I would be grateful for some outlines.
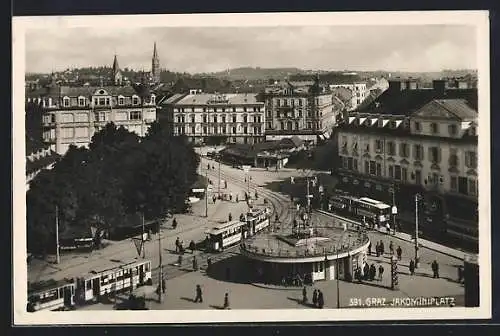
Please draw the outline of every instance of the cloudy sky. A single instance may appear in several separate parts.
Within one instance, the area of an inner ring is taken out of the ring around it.
[[[172,71],[209,72],[244,66],[261,67],[296,67],[304,69],[346,70],[437,71],[444,69],[476,69],[476,32],[474,26],[430,25],[414,26],[344,26],[236,27],[232,28],[224,27],[177,27],[113,29],[71,28],[52,30],[41,29],[29,30],[26,35],[26,72],[46,72],[62,70],[71,67],[110,65],[116,52],[121,67],[150,70],[153,42],[157,42],[161,67]]]

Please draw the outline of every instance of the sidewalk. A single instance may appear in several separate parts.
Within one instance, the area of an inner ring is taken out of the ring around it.
[[[450,248],[440,244],[435,243],[431,241],[419,238],[419,246],[426,248],[430,250],[438,252],[457,259],[462,260],[465,258],[466,252]],[[390,236],[407,242],[414,243],[414,240],[410,234],[403,233],[398,231],[396,234],[390,234]],[[327,216],[334,217],[339,217],[344,218],[328,212],[327,211],[319,210],[318,212]],[[378,231],[382,233],[387,234],[386,229],[384,228],[379,228]],[[347,218],[349,221],[353,221],[351,219]]]

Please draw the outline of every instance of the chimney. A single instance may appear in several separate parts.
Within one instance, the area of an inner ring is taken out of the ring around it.
[[[396,79],[397,80],[390,80],[389,82],[389,86],[388,90],[391,92],[399,92],[403,90],[405,86],[404,84],[405,83],[400,80]]]
[[[418,84],[417,80],[413,79],[410,77],[411,78],[407,81],[407,85],[406,89],[409,90],[414,90],[418,89]]]
[[[437,96],[444,96],[446,87],[446,81],[444,80],[433,80],[433,89]]]

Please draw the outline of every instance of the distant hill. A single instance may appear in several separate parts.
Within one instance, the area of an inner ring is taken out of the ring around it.
[[[243,67],[207,74],[199,74],[201,75],[214,77],[233,81],[238,80],[246,80],[273,79],[283,79],[292,75],[306,73],[306,71],[298,68],[278,68]]]

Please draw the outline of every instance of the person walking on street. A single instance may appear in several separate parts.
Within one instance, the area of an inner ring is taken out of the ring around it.
[[[239,198],[237,194],[235,197],[235,202],[238,203],[239,202]]]
[[[324,306],[324,299],[323,292],[320,290],[318,290],[319,294],[318,292],[318,308],[322,309]]]
[[[191,253],[194,254],[194,250],[196,249],[196,245],[194,241],[192,240],[189,245],[189,249],[193,252]]]
[[[197,256],[193,256],[192,262],[193,270],[196,271],[198,270],[198,263],[196,257]]]
[[[382,265],[380,265],[378,270],[379,274],[379,281],[382,281],[383,277],[384,269]]]
[[[370,277],[370,281],[373,281],[375,279],[376,273],[376,268],[374,264],[373,263],[370,267],[370,272],[369,270]]]
[[[180,245],[180,241],[179,237],[177,237],[175,243],[176,254],[177,253],[179,253]]]
[[[173,218],[172,224],[172,228],[175,229],[176,229],[177,225],[177,223],[176,218]]]
[[[385,252],[384,245],[383,241],[381,239],[380,242],[380,254],[383,256]]]
[[[198,285],[200,284],[196,285],[196,294],[194,302],[197,303],[197,302],[202,303],[203,301],[202,294],[202,290],[200,285]]]
[[[166,290],[166,283],[164,278],[163,277],[161,281],[162,287],[162,293],[165,294]]]
[[[371,240],[368,247],[368,254],[371,255],[371,249],[372,245]]]
[[[433,278],[439,278],[439,266],[436,259],[432,263],[431,267],[433,272]]]
[[[314,289],[313,293],[312,300],[314,307],[317,307],[318,301],[318,293],[317,289]]]
[[[409,267],[410,275],[414,275],[415,269],[415,264],[413,258],[411,261],[410,259]]]
[[[399,259],[401,262],[402,258],[402,250],[401,246],[398,245],[398,248],[396,249],[398,261]]]
[[[394,253],[394,246],[392,240],[389,245],[389,250],[391,255],[395,254]]]
[[[370,267],[367,262],[364,266],[363,272],[364,274],[364,279],[367,280],[371,280],[370,273]]]
[[[463,269],[461,265],[458,268],[458,282],[461,283],[462,283],[463,279]]]
[[[228,293],[225,293],[224,299],[224,303],[223,308],[226,309],[230,309],[229,306],[229,298]]]
[[[307,297],[307,290],[305,286],[304,285],[302,292],[302,303],[305,304],[306,304],[308,300]]]
[[[233,214],[229,213],[228,218],[229,222],[232,221],[232,215]]]
[[[379,257],[380,255],[380,244],[378,241],[376,244],[376,256]]]
[[[216,202],[216,197],[214,194],[212,198],[214,205]]]

